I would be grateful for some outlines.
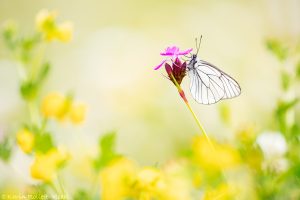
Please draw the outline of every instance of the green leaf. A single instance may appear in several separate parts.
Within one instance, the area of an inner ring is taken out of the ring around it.
[[[92,199],[89,193],[86,191],[82,189],[80,189],[76,191],[73,196],[73,200],[84,200],[82,199],[86,200],[90,200]]]
[[[298,63],[296,65],[296,76],[300,81],[300,61],[298,61]]]
[[[51,68],[50,64],[48,63],[49,62],[45,63],[42,65],[37,77],[36,84],[40,84],[45,80],[49,73]]]
[[[295,106],[296,106],[296,105],[299,101],[299,99],[296,99],[292,100],[288,102],[280,102],[278,106],[277,113],[280,114],[286,113],[286,112]]]
[[[18,42],[17,35],[17,25],[13,22],[9,21],[11,22],[6,22],[4,25],[3,31],[2,33],[5,44],[6,45],[8,49],[13,50],[17,47]]]
[[[39,35],[32,35],[34,36],[29,36],[21,38],[19,44],[20,53],[20,57],[23,63],[28,63],[32,57],[33,51],[33,50],[36,46],[38,43],[40,39]]]
[[[299,101],[299,99],[295,99],[288,102],[283,101],[279,102],[276,111],[275,109],[276,119],[277,119],[280,130],[282,133],[286,133],[288,132],[287,128],[286,115],[288,111],[296,106],[296,105]]]
[[[219,109],[219,114],[221,118],[224,123],[229,124],[231,121],[231,111],[229,106],[227,105],[229,104],[220,104]]]
[[[25,100],[30,100],[35,98],[36,97],[43,82],[49,73],[50,69],[51,68],[49,63],[44,63],[41,68],[36,78],[37,79],[33,79],[22,82],[20,88],[20,92],[22,96]]]
[[[284,91],[287,91],[289,89],[291,82],[291,80],[290,76],[287,72],[283,71],[281,74],[281,85]]]
[[[28,80],[30,81],[25,81],[21,83],[20,90],[21,96],[26,100],[30,100],[35,98],[37,94],[38,90],[38,86],[34,81]]]
[[[266,45],[267,49],[271,51],[278,59],[278,60],[282,61],[286,59],[288,55],[288,49],[281,44],[280,41],[279,41],[275,39],[270,39],[266,41]]]
[[[113,152],[115,147],[116,134],[115,132],[111,132],[109,133],[108,133],[102,137],[99,141],[99,146],[101,150],[101,152]]]
[[[94,160],[94,167],[97,171],[101,169],[114,159],[120,156],[115,151],[115,147],[116,133],[114,132],[109,132],[99,139],[99,148],[100,152],[98,157]]]
[[[12,146],[8,137],[5,137],[0,143],[0,157],[3,161],[8,162],[11,155],[12,150]]]
[[[54,147],[53,140],[50,134],[48,133],[39,133],[35,135],[35,141],[34,148],[36,152],[46,153],[49,150]]]

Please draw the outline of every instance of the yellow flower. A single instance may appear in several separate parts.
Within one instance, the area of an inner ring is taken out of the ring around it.
[[[237,192],[235,188],[229,185],[225,184],[222,184],[217,187],[217,188],[210,190],[209,190],[205,192],[203,200],[230,200],[235,198]]]
[[[253,125],[248,125],[244,127],[238,131],[236,135],[237,135],[237,139],[243,143],[245,145],[252,145],[254,140],[256,139],[257,134],[255,128],[255,126]]]
[[[205,138],[201,137],[195,137],[193,143],[193,149],[196,162],[202,167],[208,171],[223,170],[229,169],[234,167],[238,165],[240,162],[240,157],[238,151],[237,151],[230,146],[228,145],[222,145],[215,143],[214,144],[215,148],[213,149],[209,144]]]
[[[36,24],[38,31],[40,31],[44,36],[45,40],[51,42],[49,41],[58,40],[63,42],[67,42],[71,40],[72,36],[73,28],[71,23],[70,22],[66,22],[59,24],[58,25],[56,21],[57,13],[54,11],[49,11],[44,9],[39,12],[36,17]]]
[[[66,114],[67,110],[68,110],[66,102],[66,98],[62,95],[58,93],[51,93],[45,97],[42,102],[41,111],[44,116],[48,118],[49,117],[53,117],[58,119],[62,119]]]
[[[86,109],[86,105],[82,104],[76,104],[72,106],[71,105],[70,113],[70,117],[71,121],[75,124],[79,124],[83,122],[85,118]]]
[[[36,16],[36,26],[38,30],[47,35],[52,35],[49,33],[51,33],[55,32],[56,26],[56,22],[55,22],[57,15],[58,14],[54,11],[49,11],[44,9],[40,11],[39,11],[37,15]]]
[[[192,184],[192,182],[189,178],[191,177],[188,174],[190,173],[189,169],[185,160],[173,160],[175,161],[168,162],[168,163],[163,169],[164,177],[166,185],[166,186],[163,191],[162,190],[161,197],[158,199],[169,200],[190,200],[192,199],[191,194],[192,189],[194,188]]]
[[[73,103],[73,101],[72,97],[66,97],[59,93],[54,92],[49,94],[43,99],[41,107],[41,111],[44,117],[49,118],[51,117],[61,121],[67,118],[71,120],[74,124],[79,124],[83,122],[85,118],[86,109],[86,105],[82,103]]]
[[[125,158],[118,158],[101,171],[100,175],[101,191],[101,199],[104,200],[115,200],[120,199],[120,200],[129,196],[131,192],[131,188],[134,182],[136,173],[136,164],[131,161]]]
[[[16,138],[17,136],[17,142],[20,148],[26,153],[30,153],[32,150],[34,146],[34,134],[26,129],[23,129],[18,132]]]
[[[137,179],[135,185],[137,193],[138,193],[139,199],[147,199],[156,198],[160,196],[163,191],[166,187],[165,181],[164,178],[163,173],[157,169],[152,167],[146,167],[138,172],[137,177]]]
[[[63,42],[69,42],[72,38],[73,28],[73,24],[70,22],[65,22],[61,24],[60,24],[57,29],[56,35],[57,39]]]
[[[35,159],[31,167],[31,175],[33,178],[41,180],[45,182],[51,182],[55,177],[57,169],[69,158],[69,155],[65,152],[62,151],[55,148],[53,148],[46,153],[44,154],[37,154]]]

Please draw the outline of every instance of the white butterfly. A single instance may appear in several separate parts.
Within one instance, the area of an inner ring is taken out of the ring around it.
[[[201,60],[197,58],[197,54],[193,54],[190,61],[188,63],[187,68],[188,74],[191,80],[190,85],[190,90],[193,97],[198,103],[209,105],[207,104],[213,104],[223,99],[227,99],[235,97],[240,95],[241,89],[238,83],[229,75],[219,69],[215,66],[205,61]]]

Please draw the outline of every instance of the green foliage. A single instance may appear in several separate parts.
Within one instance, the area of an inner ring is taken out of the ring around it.
[[[82,189],[78,189],[80,190],[77,190],[73,196],[73,200],[84,200],[82,199],[87,200],[92,200],[92,198],[88,192]]]
[[[279,128],[282,133],[286,133],[287,134],[289,130],[287,128],[286,116],[289,110],[293,109],[299,101],[299,99],[293,99],[295,100],[287,101],[281,101],[279,102],[275,111],[276,118],[278,122]]]
[[[43,82],[46,78],[49,73],[50,69],[50,64],[48,63],[44,63],[41,67],[36,78],[32,78],[28,80],[22,82],[20,87],[20,91],[21,95],[24,99],[29,101],[30,100],[35,99],[41,87]]]
[[[5,137],[5,139],[4,137],[0,143],[0,157],[3,161],[8,162],[10,158],[12,150],[12,145],[9,138],[7,137]]]
[[[35,135],[35,141],[34,148],[36,152],[46,153],[49,150],[54,147],[54,145],[52,137],[49,133],[38,133],[36,134]]]
[[[222,120],[225,124],[230,124],[231,120],[231,111],[229,106],[227,106],[229,105],[224,103],[224,104],[221,103],[219,107],[219,114]]]
[[[114,131],[106,134],[102,137],[100,138],[99,143],[99,150],[100,152],[98,156],[94,161],[94,167],[97,171],[101,169],[106,166],[109,162],[116,158],[120,156],[120,155],[116,153],[115,148],[116,137],[116,133]]]
[[[17,44],[17,27],[15,23],[13,22],[8,22],[4,25],[3,32],[2,31],[3,38],[5,43],[8,48],[8,49],[13,50],[16,48]]]
[[[287,91],[289,88],[291,84],[291,77],[287,72],[283,71],[281,74],[281,85],[284,91]]]
[[[45,80],[49,73],[51,68],[50,63],[47,62],[43,64],[40,69],[38,73],[38,75],[35,82],[37,83],[35,84],[39,84],[39,85],[43,83],[44,79]]]
[[[298,63],[296,65],[296,75],[297,79],[299,79],[300,81],[300,61],[298,61]]]
[[[266,41],[266,46],[268,49],[269,50],[278,58],[278,60],[282,61],[286,59],[288,55],[288,48],[283,46],[281,42],[275,39],[270,39]]]
[[[27,81],[25,81],[21,83],[20,90],[21,96],[26,100],[31,100],[35,98],[37,94],[38,86],[36,83],[31,80]]]

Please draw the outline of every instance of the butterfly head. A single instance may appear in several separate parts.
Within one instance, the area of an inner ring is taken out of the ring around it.
[[[197,62],[197,55],[195,54],[193,54],[187,66],[188,69],[193,69],[195,65]]]

